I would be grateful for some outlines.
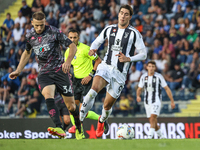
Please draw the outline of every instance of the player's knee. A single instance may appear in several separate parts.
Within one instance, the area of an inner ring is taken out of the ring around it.
[[[67,107],[70,112],[74,112],[76,109],[76,105],[74,104],[70,104],[72,105],[68,105]]]
[[[92,89],[98,93],[99,91],[98,85],[94,85],[93,84]]]
[[[67,126],[68,125],[70,124],[70,119],[65,119],[64,122]]]

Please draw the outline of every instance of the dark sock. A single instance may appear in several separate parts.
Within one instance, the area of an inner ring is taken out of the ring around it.
[[[63,130],[66,130],[69,125],[70,124],[65,124],[64,122]]]
[[[59,116],[60,116],[59,112],[56,106],[53,98],[48,98],[47,100],[46,98],[46,103],[48,111],[49,114],[52,120],[56,126],[57,127],[58,127],[62,128],[62,124],[61,124]]]
[[[77,126],[79,128],[81,124],[79,118],[79,108],[76,104],[76,108],[74,112],[70,111],[70,112],[73,116],[75,121],[76,128]]]

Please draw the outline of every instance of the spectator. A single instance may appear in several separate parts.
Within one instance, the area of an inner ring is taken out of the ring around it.
[[[152,46],[154,42],[154,39],[152,35],[152,31],[151,30],[147,30],[145,38],[145,46],[149,48],[150,49],[152,49]]]
[[[192,45],[194,43],[198,36],[198,34],[194,32],[194,29],[192,29],[189,31],[189,35],[187,37],[187,41],[189,41]]]
[[[163,44],[164,42],[162,49],[161,54],[160,52],[161,55],[165,54],[169,56],[167,57],[170,57],[172,62],[174,62],[176,57],[175,50],[175,49],[171,41],[169,41],[169,37],[168,39],[167,37],[163,39]]]
[[[193,51],[193,46],[190,44],[189,43],[187,40],[183,39],[183,41],[182,48],[181,48],[179,57],[181,57],[179,59],[181,63],[191,64],[189,63],[191,63],[193,58],[193,54],[194,50]]]
[[[189,32],[189,31],[194,29],[194,24],[190,22],[188,18],[185,18],[184,21],[184,27],[185,27],[187,32]]]
[[[8,63],[9,61],[9,66],[12,67],[16,67],[16,57],[14,48],[11,48],[8,55],[7,60]]]
[[[58,23],[57,19],[53,16],[53,11],[49,12],[49,14],[46,20],[48,24],[49,25],[53,26],[58,27]]]
[[[5,46],[5,45],[2,39],[2,36],[0,34],[0,57],[3,57],[4,56]]]
[[[14,71],[13,70],[13,69],[14,68],[10,67],[9,66],[8,71],[1,79],[1,81],[7,80],[9,85],[10,85],[11,88],[10,93],[14,93],[16,90],[16,88],[17,90],[20,85],[20,81],[18,76],[16,79],[12,80],[9,78],[9,74]]]
[[[174,16],[173,18],[176,20],[178,20],[178,19],[183,17],[184,15],[184,11],[181,10],[181,5],[178,5],[177,7],[177,11]]]
[[[196,68],[195,63],[191,63],[190,66],[189,71],[183,78],[182,85],[181,86],[181,90],[184,90],[185,88],[190,89],[192,88],[192,81],[193,83],[197,75],[197,71]]]
[[[29,85],[31,81],[33,79],[37,80],[36,79],[38,74],[37,73],[36,69],[34,67],[33,69],[32,67],[31,72],[27,77],[27,81]]]
[[[25,49],[26,44],[25,35],[22,35],[19,42],[18,41],[17,47],[21,49]]]
[[[27,76],[31,71],[33,64],[33,58],[30,57],[29,60],[29,62],[27,63],[22,71],[22,76]]]
[[[103,18],[102,19],[104,20],[109,19],[110,14],[110,10],[107,4],[106,5],[106,0],[98,0],[98,4],[97,9],[101,11],[103,14]],[[116,12],[115,10],[114,12]]]
[[[192,7],[191,5],[187,5],[186,8],[186,10],[183,17],[184,19],[188,18],[190,22],[191,21],[192,21],[193,12]]]
[[[60,5],[58,10],[56,14],[56,17],[60,19],[59,20],[60,23],[64,21],[64,18],[68,9],[67,5],[65,4],[65,0],[60,0]]]
[[[23,51],[24,50],[20,48],[17,53],[16,56],[17,65],[18,65],[22,55]]]
[[[144,15],[146,15],[148,12],[148,8],[149,6],[146,0],[141,0],[141,5],[140,3],[138,15],[140,16],[140,19],[142,19]]]
[[[130,107],[129,100],[127,99],[125,95],[121,94],[119,103],[120,111],[121,112],[123,116],[128,116],[129,111]]]
[[[185,12],[186,11],[188,10],[186,10],[188,5],[191,4],[186,0],[180,0],[181,10]]]
[[[33,13],[40,11],[44,12],[44,7],[42,3],[41,4],[41,0],[35,0],[35,4],[33,1],[32,8],[33,9],[31,9]]]
[[[20,11],[22,10],[18,11],[18,16],[15,20],[15,24],[19,23],[21,28],[24,28],[25,27],[26,19],[23,15],[22,17],[22,11]]]
[[[16,116],[20,115],[20,118],[23,118],[24,114],[24,112],[27,112],[27,114],[31,114],[35,112],[33,111],[36,111],[36,113],[40,111],[40,103],[41,103],[39,91],[38,91],[36,83],[34,79],[32,79],[31,82],[31,84],[29,88],[28,99],[27,103],[26,101],[25,103],[14,115],[15,118]]]
[[[148,30],[153,31],[153,26],[151,24],[151,20],[149,16],[150,15],[146,15],[144,18],[145,24],[144,22],[143,29],[143,35],[145,35],[146,34]]]
[[[170,40],[171,40],[173,45],[174,45],[175,48],[180,48],[181,46],[181,39],[180,35],[177,34],[177,30],[174,28],[170,28]]]
[[[86,8],[83,2],[81,1],[83,0],[78,0],[77,3],[78,4],[77,8],[77,12],[80,12],[82,16],[85,12]]]
[[[175,67],[175,69],[169,77],[170,78],[166,78],[167,84],[168,82],[169,87],[171,90],[174,96],[175,92],[175,89],[180,88],[184,75],[184,73],[180,67],[180,63],[177,61],[175,64],[174,69]]]
[[[131,67],[131,73],[129,77],[129,82],[128,80],[127,88],[131,90],[131,93],[134,93],[136,96],[136,89],[139,81],[140,75],[141,77],[141,72],[135,69],[137,68],[133,65]]]
[[[19,41],[20,41],[21,37],[22,36],[24,32],[23,28],[21,28],[19,23],[17,23],[16,22],[15,27],[12,32],[12,36],[10,37],[12,37],[12,41],[15,46],[18,45]]]
[[[130,107],[129,101],[124,94],[121,94],[119,102],[119,107],[115,107],[115,109],[113,111],[113,115],[116,116],[116,114],[121,113],[123,114],[121,115],[125,116],[123,117],[128,116]]]
[[[167,17],[163,14],[163,13],[161,8],[159,6],[156,11],[156,16],[154,17],[154,21],[156,21],[160,23],[158,24],[162,24],[162,20]]]
[[[3,105],[4,107],[7,98],[8,98],[10,90],[11,89],[9,84],[7,80],[5,80],[7,79],[3,80],[3,82],[0,88],[0,105]]]
[[[168,23],[168,21],[165,17],[162,21],[163,28],[166,33],[169,34],[170,26]]]
[[[93,1],[94,0],[87,0],[86,5],[86,9],[84,15],[85,18],[91,20],[93,20],[93,12],[95,8]]]
[[[193,23],[197,23],[197,20],[200,15],[200,10],[198,10],[197,6],[194,6],[193,8],[193,12],[194,12],[192,17],[192,21]]]
[[[45,8],[45,14],[47,15],[51,12],[53,12],[53,16],[56,17],[56,14],[58,10],[59,9],[58,4],[56,4],[55,0],[50,0],[50,2]]]
[[[158,4],[157,2],[158,7],[160,7],[163,14],[165,14],[167,12],[167,8],[166,1],[164,0],[158,0]]]
[[[148,14],[152,14],[155,15],[158,7],[157,3],[156,5],[156,0],[151,0],[151,4],[149,8],[148,9]],[[152,15],[152,17],[153,17],[153,16]]]
[[[22,0],[22,5],[24,5],[20,8],[20,12],[21,11],[23,16],[26,17],[27,16],[31,17],[32,13],[31,8],[27,5],[26,0]]]
[[[86,23],[87,28],[86,29],[86,34],[87,34],[89,38],[88,39],[88,45],[92,44],[91,43],[94,38],[94,34],[96,30],[96,27],[92,25],[90,21],[88,20]]]
[[[157,39],[155,39],[154,42],[154,51],[153,52],[159,55],[161,54],[162,47],[161,42]]]
[[[1,27],[1,37],[4,30],[5,31],[5,35],[6,35],[10,32],[11,32],[14,27],[14,22],[12,18],[11,20],[11,14],[9,13],[7,13],[6,18],[4,21],[2,26]]]
[[[143,24],[142,26],[141,21],[138,17],[135,21],[136,24],[135,27],[141,34],[143,31]]]

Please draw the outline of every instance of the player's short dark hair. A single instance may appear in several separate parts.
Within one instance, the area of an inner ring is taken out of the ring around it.
[[[9,13],[5,14],[11,16],[11,14]]]
[[[156,65],[156,64],[154,60],[150,60],[149,62],[148,60],[147,67],[149,63],[150,64],[157,66]]]
[[[42,20],[46,18],[45,14],[41,11],[37,11],[39,12],[35,12],[32,16],[32,18],[38,20]]]
[[[73,33],[77,33],[79,36],[79,31],[75,29],[71,29],[68,31],[68,35],[71,31]]]
[[[129,5],[122,5],[119,10],[119,12],[120,12],[122,8],[127,9],[129,10],[130,14],[131,17],[133,14],[133,10],[131,6]]]

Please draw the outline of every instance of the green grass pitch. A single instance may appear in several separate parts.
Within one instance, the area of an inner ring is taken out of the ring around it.
[[[128,140],[117,140],[105,139],[107,140],[99,139],[85,139],[81,140],[71,139],[37,139],[33,140],[29,139],[1,139],[0,142],[0,150],[199,150],[200,148],[200,139],[160,139],[152,140],[144,139],[138,140],[140,139]]]

